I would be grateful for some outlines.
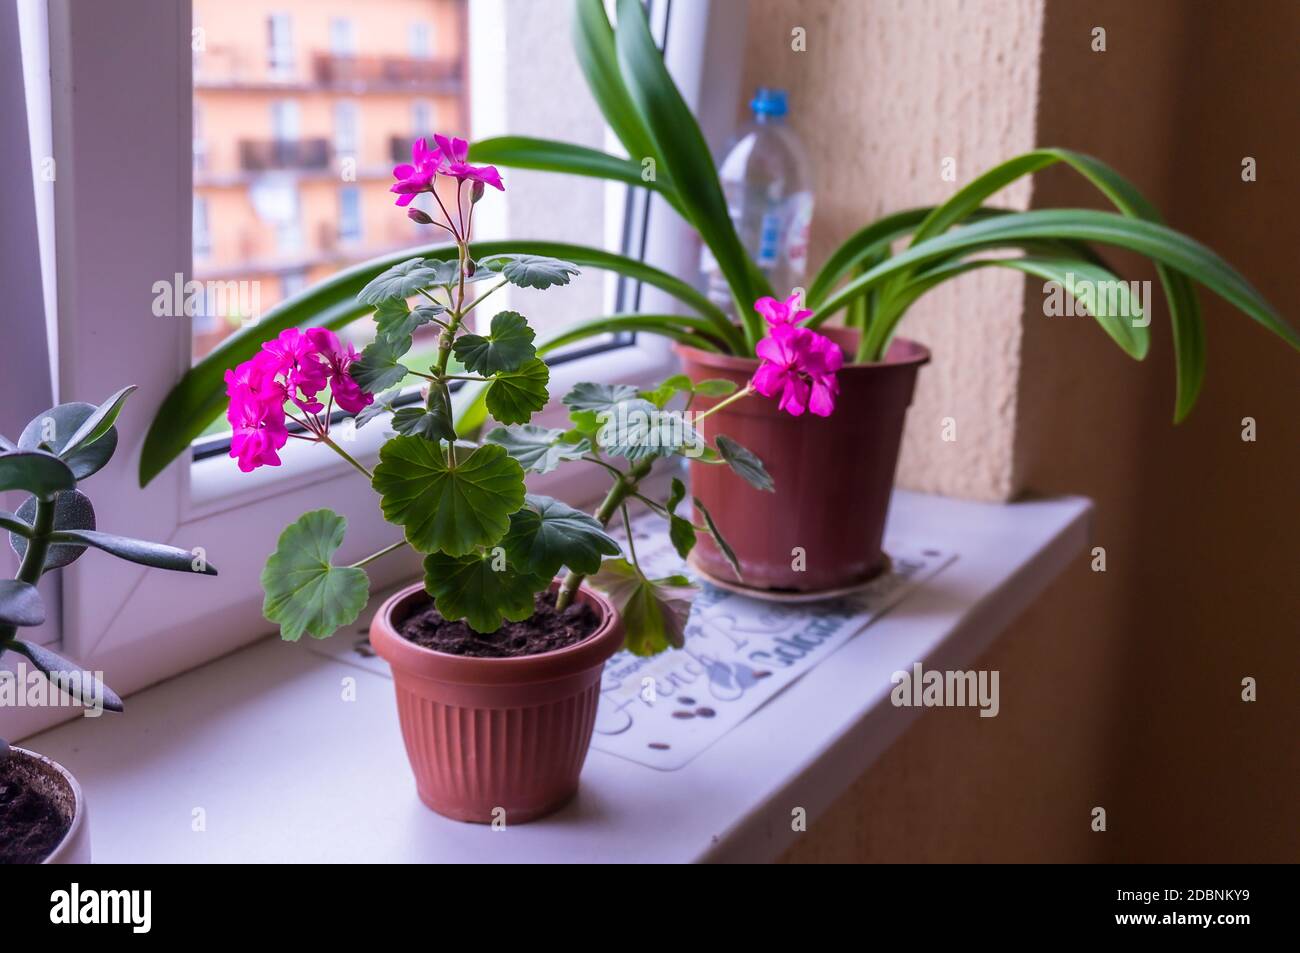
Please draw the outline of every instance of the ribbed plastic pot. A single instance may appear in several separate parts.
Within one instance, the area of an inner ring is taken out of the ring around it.
[[[705,419],[700,427],[709,441],[723,433],[757,454],[775,481],[775,494],[754,489],[725,467],[691,461],[691,490],[708,509],[740,561],[744,585],[757,589],[801,593],[842,590],[869,580],[888,565],[882,550],[883,532],[898,459],[905,416],[913,396],[918,370],[931,359],[926,346],[896,338],[883,362],[847,365],[837,374],[840,390],[832,416],[824,418],[805,413],[797,418],[777,409],[777,401],[756,396],[732,404]],[[722,377],[744,387],[759,366],[755,359],[712,353],[678,344],[685,372],[693,381]],[[702,535],[691,557],[707,573],[721,579],[735,579],[730,566],[708,536]],[[850,355],[858,333],[841,329],[824,329]],[[692,409],[705,410],[718,401],[699,398]]]
[[[67,832],[41,863],[46,864],[89,864],[91,860],[90,832],[85,801],[81,787],[71,773],[58,763],[38,753],[14,746],[5,767],[6,772],[21,776],[25,783],[42,793],[54,803],[69,824]]]
[[[460,821],[490,823],[501,817],[508,824],[524,823],[556,811],[575,795],[593,731],[604,662],[623,646],[622,620],[607,599],[584,586],[575,597],[590,606],[601,620],[597,630],[583,642],[551,652],[515,658],[473,658],[437,652],[414,644],[398,634],[402,623],[430,600],[420,584],[397,592],[381,606],[370,627],[371,646],[392,667],[401,729],[420,799],[436,812]]]

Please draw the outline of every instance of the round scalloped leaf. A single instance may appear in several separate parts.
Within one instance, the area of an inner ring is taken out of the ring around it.
[[[515,371],[504,372],[496,375],[487,390],[485,400],[488,411],[499,422],[505,424],[523,424],[528,422],[533,414],[546,406],[549,397],[547,387],[549,380],[549,368],[540,358],[534,358]]]
[[[485,442],[502,446],[528,473],[546,473],[556,468],[563,461],[579,459],[591,449],[590,442],[584,438],[573,441],[566,439],[566,431],[527,424],[518,426],[496,428],[485,436]]]
[[[69,530],[94,530],[96,526],[95,512],[90,500],[76,489],[59,493],[55,498],[54,531]],[[43,573],[72,563],[84,553],[87,547],[83,544],[53,543],[46,552]],[[34,523],[37,505],[35,497],[27,497],[15,515],[30,525]],[[20,558],[25,557],[29,540],[11,532],[10,537],[11,546]]]
[[[498,556],[488,552],[453,556],[442,553],[428,554],[424,561],[426,590],[433,596],[436,609],[448,620],[463,620],[474,630],[481,633],[495,632],[505,621],[523,621],[534,613],[534,594],[548,586],[551,577],[541,577],[515,571],[508,567],[498,568]]]
[[[356,297],[362,304],[377,305],[382,301],[409,298],[424,288],[442,283],[437,261],[427,263],[421,258],[413,258],[392,266],[367,283]]]
[[[651,581],[623,558],[605,560],[599,573],[590,578],[590,584],[605,592],[620,614],[625,628],[625,646],[634,654],[643,656],[656,654],[671,646],[680,648],[684,645],[685,629],[691,610],[691,601],[698,590],[686,577],[677,575]]]
[[[457,339],[453,346],[454,354],[469,371],[487,376],[507,371],[516,371],[536,356],[536,349],[533,343],[535,333],[521,314],[511,311],[501,311],[492,318],[489,335],[467,334]]]
[[[519,570],[544,578],[553,578],[563,565],[585,576],[600,570],[602,556],[621,555],[621,548],[594,517],[547,496],[527,495],[525,507],[511,515],[511,528],[503,541],[509,565]]]
[[[398,340],[410,338],[414,331],[437,318],[446,311],[445,307],[431,303],[422,304],[413,309],[409,308],[405,300],[399,298],[384,300],[377,305],[374,315],[377,335]]]
[[[523,468],[499,446],[489,445],[478,447],[452,464],[448,459],[444,446],[416,436],[398,436],[388,441],[380,450],[380,462],[374,472],[373,488],[381,495],[381,506],[385,519],[404,528],[406,540],[418,551],[425,553],[442,552],[457,557],[499,541],[510,528],[510,515],[523,505],[525,496]]]
[[[563,403],[575,411],[593,411],[597,413],[611,410],[621,403],[638,397],[639,391],[635,386],[624,384],[609,384],[584,382],[576,385],[563,398]]]
[[[580,275],[580,269],[573,263],[550,257],[524,254],[510,257],[494,259],[486,266],[495,271],[499,270],[503,277],[516,286],[526,288],[546,289],[553,286],[568,284],[572,276]]]
[[[389,389],[401,382],[410,372],[406,366],[400,363],[400,359],[409,349],[412,342],[409,336],[399,339],[380,336],[365,347],[359,359],[350,366],[348,373],[362,389],[374,393]]]
[[[96,405],[84,402],[72,402],[51,408],[28,423],[19,438],[17,447],[24,450],[37,450],[43,442],[70,467],[76,480],[85,479],[101,469],[111,458],[117,447],[118,434],[115,426],[111,426],[91,443],[84,443],[65,457],[62,451],[70,439],[98,409]]]
[[[346,519],[327,509],[307,512],[284,530],[261,575],[261,582],[265,595],[262,614],[270,621],[279,624],[282,640],[297,641],[304,632],[315,638],[324,638],[356,620],[369,599],[369,581],[366,572],[358,567],[333,566],[332,558],[342,543],[347,525]]]

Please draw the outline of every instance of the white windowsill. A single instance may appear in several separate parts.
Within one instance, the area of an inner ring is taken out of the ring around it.
[[[937,669],[967,668],[1085,547],[1091,503],[1078,497],[995,506],[898,491],[891,512],[889,533],[959,553],[959,558],[681,770],[663,773],[593,750],[588,756],[577,800],[552,818],[502,831],[444,820],[418,802],[400,736],[390,679],[272,638],[127,698],[128,714],[67,723],[23,743],[68,766],[87,794],[95,860],[110,862],[200,862],[765,861],[775,859],[793,840],[791,809],[804,807],[812,830],[820,813],[896,739],[920,712],[891,705],[889,675],[918,661]],[[356,701],[339,701],[344,678],[356,679]],[[206,831],[191,829],[195,809],[205,812]]]

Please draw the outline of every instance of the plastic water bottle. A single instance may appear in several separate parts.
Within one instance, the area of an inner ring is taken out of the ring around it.
[[[783,297],[804,282],[814,200],[809,159],[803,145],[784,122],[788,111],[786,91],[759,87],[751,104],[753,119],[740,130],[739,137],[722,162],[719,173],[731,218],[743,246],[771,283],[777,295]],[[707,246],[702,251],[701,268],[708,280],[708,297],[734,317],[734,304],[727,284]]]

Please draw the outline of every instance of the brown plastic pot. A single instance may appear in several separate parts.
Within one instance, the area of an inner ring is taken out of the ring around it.
[[[691,461],[692,491],[708,509],[741,563],[743,584],[754,589],[807,593],[842,590],[865,582],[883,570],[888,562],[881,548],[887,510],[895,474],[906,411],[911,402],[919,369],[931,359],[928,348],[909,340],[895,339],[884,362],[846,365],[837,375],[840,391],[831,417],[792,416],[777,409],[777,401],[756,396],[736,402],[705,419],[700,427],[709,440],[723,433],[757,454],[775,482],[775,493],[759,491],[737,477],[729,468]],[[718,354],[678,345],[686,374],[694,381],[722,377],[744,387],[759,366],[756,359]],[[708,575],[734,581],[735,575],[710,538],[702,536],[691,557]],[[851,355],[858,333],[843,329],[824,330]],[[718,401],[700,398],[692,409],[706,409]]]
[[[20,777],[27,785],[45,795],[55,805],[69,825],[67,832],[41,863],[46,864],[87,864],[91,862],[90,834],[85,801],[81,787],[72,774],[55,761],[29,750],[14,746],[10,750],[10,757],[4,766],[4,771],[14,777]]]
[[[575,795],[593,730],[604,662],[623,646],[624,634],[620,616],[604,597],[583,585],[576,598],[590,606],[601,620],[595,632],[580,643],[547,653],[502,659],[456,656],[420,647],[399,635],[400,624],[430,600],[418,583],[397,593],[385,602],[371,623],[370,638],[374,650],[390,664],[393,672],[401,730],[421,801],[440,814],[462,821],[489,823],[502,817],[507,824],[524,823],[558,810]]]

